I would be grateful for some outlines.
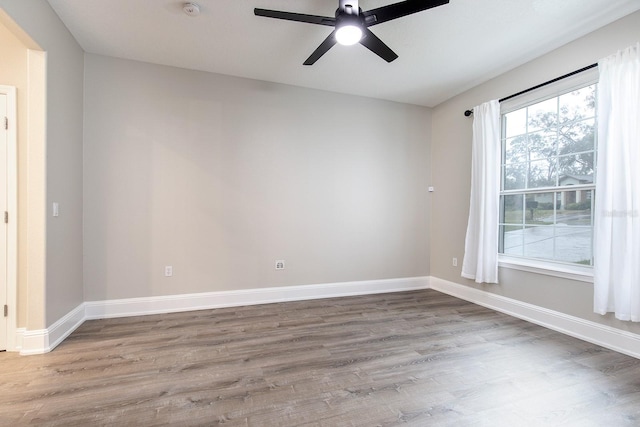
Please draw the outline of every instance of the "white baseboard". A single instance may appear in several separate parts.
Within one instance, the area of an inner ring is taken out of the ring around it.
[[[121,317],[153,314],[229,307],[326,298],[427,289],[429,285],[429,277],[414,277],[409,278],[361,281],[280,287],[250,289],[246,290],[213,292],[177,295],[100,301],[85,302],[85,311],[86,319]]]
[[[429,277],[430,288],[450,295],[548,328],[601,346],[640,359],[640,335],[618,329],[583,319],[516,300],[434,277]]]
[[[26,328],[17,328],[15,332],[15,344],[14,348],[9,351],[15,351],[20,352],[23,345],[23,341],[24,333],[26,332]]]
[[[24,355],[45,353],[51,351],[86,320],[91,319],[122,317],[251,305],[326,298],[417,290],[430,288],[563,333],[640,359],[640,335],[635,334],[516,300],[434,277],[407,278],[279,287],[201,293],[86,302],[80,305],[45,330],[26,330],[20,327],[16,332],[17,349]]]
[[[20,327],[16,332],[16,346],[22,355],[40,354],[50,352],[86,320],[91,319],[122,317],[219,308],[304,300],[417,290],[429,288],[429,277],[413,277],[407,278],[363,281],[252,289],[235,291],[226,291],[126,299],[84,302],[48,328],[39,330],[27,330]]]
[[[85,307],[85,303],[82,303],[77,307],[62,318],[60,319],[48,328],[49,351],[57,346],[86,320]]]
[[[73,310],[61,318],[48,328],[39,330],[27,330],[21,327],[17,332],[17,341],[19,344],[19,350],[21,355],[40,354],[50,352],[85,321],[85,306],[83,302]]]
[[[29,355],[46,353],[51,351],[48,338],[48,329],[33,330],[29,330],[22,328],[17,331],[20,336],[19,341],[21,341],[20,347],[18,348],[21,355]]]

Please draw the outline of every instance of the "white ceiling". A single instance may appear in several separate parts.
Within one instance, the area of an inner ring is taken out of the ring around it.
[[[313,66],[302,66],[304,61],[331,31],[330,27],[253,16],[254,7],[328,16],[333,16],[338,0],[196,0],[202,10],[198,17],[190,17],[182,12],[182,0],[47,0],[86,52],[192,69],[427,106],[434,106],[459,93],[640,9],[639,0],[451,0],[449,4],[375,26],[370,29],[400,56],[396,61],[387,63],[360,45],[348,47],[336,45]],[[360,0],[360,8],[366,10],[394,3],[398,0]]]

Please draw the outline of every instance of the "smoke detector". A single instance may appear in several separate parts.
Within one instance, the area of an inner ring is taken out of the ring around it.
[[[184,2],[183,10],[186,14],[193,17],[199,15],[200,11],[199,5],[195,3],[189,2],[185,3]]]

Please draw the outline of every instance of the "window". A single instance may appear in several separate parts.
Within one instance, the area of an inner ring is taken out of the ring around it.
[[[593,207],[595,183],[597,104],[597,85],[585,83],[584,76],[578,86],[573,82],[573,88],[566,88],[570,83],[564,82],[565,89],[549,89],[543,98],[538,92],[536,99],[520,100],[502,107],[502,178],[500,198],[500,253],[507,256],[574,264],[593,265]]]

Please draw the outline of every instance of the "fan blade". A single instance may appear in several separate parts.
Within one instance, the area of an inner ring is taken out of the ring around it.
[[[335,18],[295,13],[255,8],[253,13],[257,16],[267,17],[300,22],[322,25],[329,26],[335,26],[336,20]]]
[[[371,51],[379,56],[387,62],[391,62],[399,56],[394,52],[383,42],[376,36],[367,28],[363,28],[363,36],[360,43]]]
[[[385,22],[442,5],[448,4],[450,0],[408,0],[363,12],[365,24],[367,27]]]
[[[335,29],[320,45],[310,56],[304,63],[304,65],[312,65],[321,57],[332,47],[337,43],[335,37]]]

